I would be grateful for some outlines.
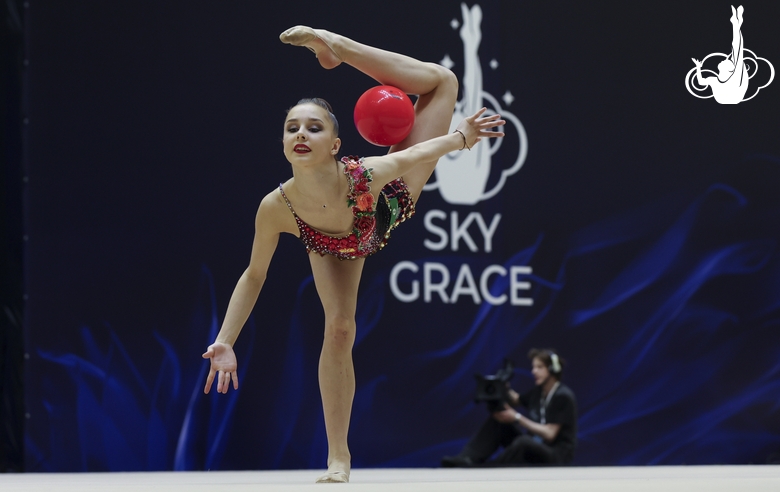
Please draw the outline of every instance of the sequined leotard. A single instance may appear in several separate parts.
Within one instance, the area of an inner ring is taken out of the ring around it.
[[[325,234],[311,227],[296,214],[280,183],[279,190],[296,221],[300,234],[300,238],[309,253],[313,251],[323,256],[329,254],[341,259],[350,259],[363,258],[375,253],[385,246],[393,229],[414,214],[415,209],[412,197],[401,177],[385,185],[382,189],[375,207],[373,196],[370,192],[371,170],[364,167],[362,158],[344,157],[340,160],[345,164],[344,171],[349,184],[349,192],[347,196],[347,202],[352,208],[354,219],[352,232],[348,235],[336,237]]]

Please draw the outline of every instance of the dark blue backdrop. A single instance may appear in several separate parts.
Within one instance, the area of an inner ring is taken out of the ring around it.
[[[282,45],[276,36],[299,22],[327,28],[370,44],[451,66],[462,82],[463,95],[512,116],[505,141],[490,156],[484,143],[469,158],[490,168],[484,190],[463,171],[442,170],[433,180],[440,188],[423,193],[417,216],[394,233],[388,249],[367,261],[360,293],[355,357],[357,385],[350,439],[355,466],[436,466],[441,455],[455,453],[486,415],[472,400],[474,373],[493,372],[507,356],[521,366],[513,382],[518,390],[531,386],[525,354],[533,346],[554,346],[569,363],[565,381],[579,396],[580,429],[576,465],[762,463],[780,448],[780,228],[780,81],[776,80],[749,101],[730,106],[691,96],[684,83],[695,58],[730,50],[729,2],[579,2],[481,1],[480,39],[460,37],[461,25],[474,11],[453,0],[400,1],[377,7],[365,1],[312,2],[274,8],[252,1],[123,2],[31,0],[28,17],[27,264],[26,468],[30,471],[323,468],[327,452],[316,375],[323,321],[303,247],[292,236],[282,239],[256,309],[237,344],[243,388],[228,395],[202,395],[206,366],[199,356],[214,336],[235,282],[248,261],[255,210],[262,196],[291,174],[279,145],[285,109],[301,97],[325,96],[340,115],[345,152],[363,156],[382,151],[361,140],[350,121],[354,101],[374,82],[345,65],[326,73],[307,50]],[[745,46],[780,68],[779,3],[772,1],[745,2]],[[480,71],[467,80],[463,68],[476,52]],[[753,80],[768,80],[764,65]]]

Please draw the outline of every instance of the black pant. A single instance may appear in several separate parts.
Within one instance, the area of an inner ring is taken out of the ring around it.
[[[484,463],[500,447],[504,448],[490,464],[498,466],[508,466],[528,464],[561,464],[560,459],[551,446],[538,441],[531,436],[522,432],[517,424],[501,424],[490,416],[477,432],[465,446],[458,456],[471,458],[474,463]]]

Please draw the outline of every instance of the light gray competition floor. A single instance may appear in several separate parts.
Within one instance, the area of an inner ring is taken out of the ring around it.
[[[102,492],[145,491],[180,492],[250,491],[287,492],[302,490],[344,489],[351,492],[364,491],[445,492],[490,491],[576,492],[583,491],[614,492],[693,492],[697,491],[718,492],[780,492],[780,465],[761,466],[688,466],[666,467],[627,467],[462,469],[353,469],[350,484],[313,484],[314,479],[322,472],[309,470],[293,471],[114,473],[51,474],[0,474],[0,492],[18,491],[33,492],[43,491]]]

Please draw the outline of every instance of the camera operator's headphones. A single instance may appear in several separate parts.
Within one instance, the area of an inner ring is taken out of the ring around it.
[[[558,355],[554,352],[548,350],[548,354],[551,360],[551,365],[549,369],[552,374],[558,375],[562,372],[562,367]]]

